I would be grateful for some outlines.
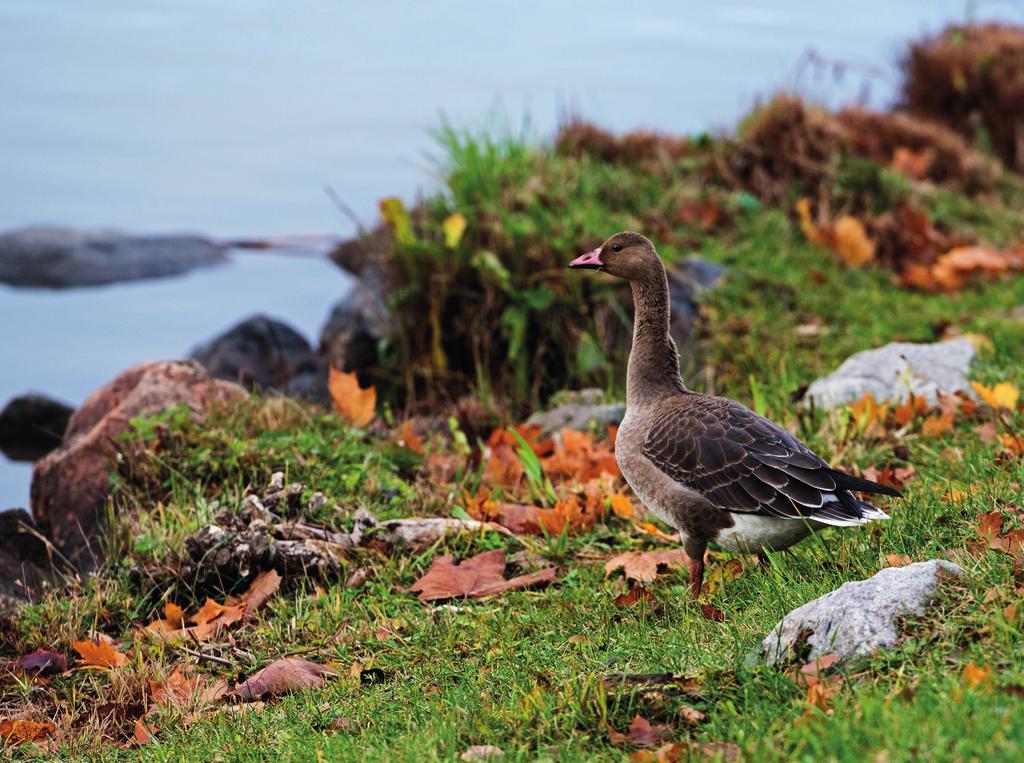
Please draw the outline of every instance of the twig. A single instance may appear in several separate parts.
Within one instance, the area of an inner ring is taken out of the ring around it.
[[[360,236],[368,234],[368,230],[359,217],[355,213],[350,206],[345,203],[330,185],[325,185],[323,190],[330,200],[341,213],[345,217],[355,225]]]
[[[181,650],[188,654],[197,658],[210,661],[229,667],[233,667],[233,663],[226,659],[221,657],[190,649],[187,647],[181,646]]]

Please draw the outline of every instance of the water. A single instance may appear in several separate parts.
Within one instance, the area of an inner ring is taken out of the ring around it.
[[[224,237],[323,232],[348,236],[354,225],[335,209],[321,189],[330,184],[363,221],[372,222],[377,199],[393,193],[409,198],[433,183],[429,131],[445,116],[457,126],[510,125],[546,140],[565,113],[576,112],[618,131],[640,126],[681,133],[728,128],[757,98],[781,85],[798,86],[836,101],[865,96],[876,106],[894,98],[896,61],[907,39],[965,17],[965,0],[864,0],[859,3],[786,2],[642,3],[454,2],[442,3],[239,0],[3,0],[0,17],[0,229],[35,223],[119,227],[140,232],[191,230]],[[325,261],[243,255],[228,266],[166,281],[63,292],[0,290],[0,320],[6,331],[0,357],[0,400],[36,388],[75,403],[128,364],[181,352],[257,309],[285,318],[312,337],[345,282]],[[0,506],[25,503],[28,467],[0,463]],[[813,79],[814,70],[798,63],[809,48],[852,66],[842,81]],[[1022,21],[1019,2],[980,2],[977,16]]]

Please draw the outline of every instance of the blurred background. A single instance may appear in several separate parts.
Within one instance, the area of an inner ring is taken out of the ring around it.
[[[910,40],[967,20],[1021,22],[1024,10],[1019,2],[965,3],[961,0],[840,3],[610,3],[414,3],[262,2],[6,0],[0,7],[0,235],[0,299],[0,321],[5,328],[0,361],[0,404],[32,390],[73,406],[126,367],[143,361],[182,356],[256,312],[280,320],[301,336],[274,340],[317,347],[322,327],[354,281],[327,256],[339,242],[377,224],[379,200],[395,196],[409,205],[440,184],[445,151],[433,134],[443,125],[519,136],[534,144],[550,143],[559,125],[578,115],[614,132],[644,128],[679,135],[730,132],[755,103],[784,88],[833,107],[855,102],[874,108],[887,108],[899,95],[899,62]],[[0,458],[0,507],[27,505],[31,462]],[[120,275],[95,273],[95,251],[174,260],[175,264]],[[84,243],[94,252],[80,276],[64,265],[59,278],[45,269],[46,259]],[[124,237],[89,239],[105,228],[118,230]]]

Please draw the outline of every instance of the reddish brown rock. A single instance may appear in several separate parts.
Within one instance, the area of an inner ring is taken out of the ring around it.
[[[119,452],[118,435],[127,430],[131,419],[143,415],[154,415],[180,404],[186,405],[195,417],[202,417],[211,406],[243,398],[247,393],[236,384],[211,378],[198,364],[190,361],[160,361],[132,367],[92,394],[71,417],[62,446],[36,463],[31,484],[31,506],[37,523],[63,553],[85,567],[94,567],[98,550],[94,541],[97,510],[103,507],[109,492],[109,463]]]

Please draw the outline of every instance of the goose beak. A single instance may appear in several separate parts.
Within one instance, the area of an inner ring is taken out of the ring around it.
[[[581,255],[573,260],[569,264],[569,268],[578,269],[599,269],[604,266],[600,258],[601,249],[599,248]]]

